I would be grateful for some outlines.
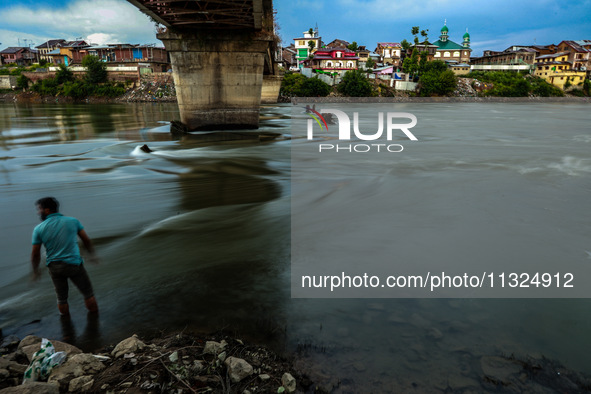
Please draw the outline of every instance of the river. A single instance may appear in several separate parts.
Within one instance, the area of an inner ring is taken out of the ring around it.
[[[462,375],[477,382],[479,358],[487,355],[546,356],[574,370],[591,374],[587,349],[591,348],[591,303],[588,299],[382,298],[313,299],[291,297],[290,236],[291,171],[290,144],[309,144],[304,138],[291,138],[291,105],[264,106],[261,110],[261,131],[283,134],[275,141],[206,142],[193,139],[173,139],[169,132],[169,121],[180,118],[176,104],[24,104],[0,103],[0,174],[2,217],[0,224],[0,324],[3,334],[34,335],[60,339],[67,333],[76,345],[91,351],[137,333],[153,333],[162,330],[226,330],[297,355],[301,363],[314,369],[315,376],[346,391],[377,392],[422,387],[424,392],[446,390],[451,375]],[[462,130],[440,145],[437,133],[420,136],[429,143],[403,159],[362,183],[366,196],[393,195],[404,185],[398,206],[402,223],[442,231],[440,224],[456,218],[465,227],[488,220],[487,228],[474,227],[472,238],[492,236],[508,222],[516,251],[524,238],[528,250],[535,246],[534,256],[549,256],[591,265],[591,230],[589,197],[591,190],[591,137],[587,104],[467,103],[431,103],[417,109],[419,120]],[[72,326],[61,326],[52,285],[45,268],[40,282],[31,283],[29,257],[32,228],[39,222],[33,201],[50,194],[60,200],[62,213],[79,218],[96,245],[100,264],[87,266],[100,307],[99,321],[87,321],[81,295],[72,288],[70,299]],[[469,243],[450,247],[451,234],[435,241],[434,232],[424,231],[452,258],[479,251]],[[324,198],[326,190],[310,190],[306,198],[315,202],[315,213],[330,209],[334,200]],[[434,195],[420,219],[413,216],[412,202]],[[339,178],[355,170],[340,162]],[[509,126],[518,119],[532,126],[518,129]],[[146,143],[155,152],[145,153],[138,148]],[[469,124],[477,124],[472,133],[464,132]],[[500,155],[491,145],[506,147]],[[547,242],[558,236],[566,242]],[[401,183],[387,181],[399,176]]]

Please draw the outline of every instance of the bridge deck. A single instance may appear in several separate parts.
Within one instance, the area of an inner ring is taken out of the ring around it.
[[[186,29],[242,29],[246,28],[258,30],[262,28],[263,8],[263,0],[127,0],[157,22],[169,28]]]

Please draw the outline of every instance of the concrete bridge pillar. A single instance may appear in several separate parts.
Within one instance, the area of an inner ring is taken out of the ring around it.
[[[282,75],[263,75],[263,81],[261,101],[262,104],[268,104],[277,103],[280,90],[281,84],[283,77]]]
[[[164,44],[170,55],[181,120],[189,130],[209,130],[258,128],[265,55],[272,37],[261,32],[230,30],[215,30],[184,32],[169,29],[156,35]]]

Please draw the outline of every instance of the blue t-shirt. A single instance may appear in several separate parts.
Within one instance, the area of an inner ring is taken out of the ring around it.
[[[41,223],[34,228],[32,239],[32,244],[35,245],[43,244],[46,249],[46,264],[56,261],[62,261],[69,264],[80,265],[83,261],[80,255],[77,239],[78,233],[84,228],[77,218],[63,216],[61,213],[52,213]]]

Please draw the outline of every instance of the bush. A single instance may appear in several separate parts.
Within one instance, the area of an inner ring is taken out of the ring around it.
[[[15,76],[21,75],[22,72],[26,70],[22,67],[18,67],[14,69],[8,74]]]
[[[93,95],[101,97],[117,97],[123,95],[125,92],[125,88],[109,84],[104,85],[95,86],[92,92]]]
[[[87,68],[85,80],[90,84],[97,84],[107,82],[108,76],[105,63],[104,63],[96,56],[88,55],[83,58],[82,62],[82,66]]]
[[[299,87],[296,91],[296,95],[302,97],[324,97],[328,95],[332,90],[331,86],[317,78],[306,78]]]
[[[299,73],[286,73],[283,78],[280,90],[281,95],[289,97],[293,96],[297,96],[296,91],[298,91],[301,85],[307,78]]]
[[[48,95],[55,96],[58,92],[58,84],[55,78],[49,78],[42,80],[38,81],[32,86],[32,90],[43,95]]]
[[[553,85],[538,77],[534,77],[536,78],[532,78],[532,82],[531,84],[532,88],[531,91],[533,95],[541,97],[560,97],[564,96],[564,92],[559,88]]]
[[[64,83],[60,90],[60,93],[67,97],[71,97],[75,99],[80,99],[86,97],[88,93],[87,85],[81,80],[75,81],[68,81]]]
[[[454,91],[457,85],[457,79],[452,70],[440,70],[442,69],[436,65],[428,70],[422,74],[419,79],[420,95],[424,97],[433,96],[443,96],[449,94]]]
[[[342,80],[338,86],[338,91],[343,94],[347,96],[354,97],[368,97],[372,95],[373,89],[371,84],[365,76],[360,70],[352,70],[346,72]]]
[[[72,71],[67,68],[64,64],[60,64],[59,67],[58,71],[56,73],[55,77],[58,84],[65,84],[63,83],[74,81],[74,76]]]
[[[16,87],[20,89],[24,89],[28,88],[30,80],[29,78],[24,75],[21,74],[17,79],[16,82]]]

